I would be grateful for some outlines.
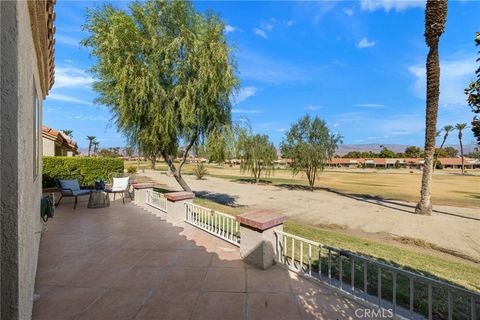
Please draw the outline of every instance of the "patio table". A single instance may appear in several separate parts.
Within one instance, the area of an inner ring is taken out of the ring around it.
[[[103,190],[92,190],[89,197],[88,208],[102,208],[109,207],[110,203],[109,194]]]

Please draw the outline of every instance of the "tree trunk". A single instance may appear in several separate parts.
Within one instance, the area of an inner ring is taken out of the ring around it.
[[[433,158],[435,151],[435,147],[436,127],[438,110],[440,69],[438,51],[438,42],[437,45],[430,48],[427,59],[427,90],[426,125],[424,159],[421,190],[421,198],[415,209],[415,214],[431,215],[432,211],[431,195],[431,191],[433,164]]]
[[[92,143],[91,139],[89,142],[88,153],[88,157],[90,157],[92,144]]]
[[[447,13],[447,0],[427,0],[425,12],[425,39],[429,49],[426,65],[426,123],[424,157],[421,191],[421,198],[415,209],[415,214],[432,215],[431,191],[433,164],[433,160],[435,152],[435,144],[437,119],[439,98],[440,72],[438,46],[440,38],[444,31]]]
[[[188,185],[177,170],[173,162],[168,155],[164,152],[162,152],[162,155],[167,164],[169,168],[176,180],[182,188],[185,191],[192,192],[191,188]]]
[[[448,136],[448,135],[449,134],[445,135],[443,140],[439,148],[439,152],[437,153],[435,153],[433,165],[433,169],[432,172],[436,171],[435,170],[435,169],[438,159],[439,154],[442,150]]]
[[[460,145],[461,159],[461,164],[462,174],[464,174],[464,160],[463,147],[461,135],[459,141]]]
[[[151,165],[151,169],[154,170],[155,170],[156,166],[156,157],[157,156],[153,155],[150,157]]]

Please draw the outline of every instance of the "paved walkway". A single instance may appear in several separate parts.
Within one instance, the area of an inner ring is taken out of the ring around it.
[[[48,222],[46,232],[42,235],[35,291],[39,296],[34,305],[33,319],[90,319],[177,319],[354,319],[354,311],[358,306],[327,288],[309,282],[277,266],[264,271],[251,267],[239,259],[239,249],[192,226],[175,227],[131,203],[124,205],[119,200],[106,209],[86,209],[86,202],[80,202],[75,210],[67,203],[61,204],[53,220]]]

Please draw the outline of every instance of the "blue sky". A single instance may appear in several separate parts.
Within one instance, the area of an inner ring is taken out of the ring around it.
[[[228,40],[235,48],[242,88],[233,106],[233,119],[248,117],[255,132],[268,134],[277,145],[291,123],[307,113],[317,115],[326,121],[330,129],[343,135],[345,144],[402,144],[423,145],[425,104],[425,75],[424,67],[427,50],[424,40],[424,3],[409,1],[364,0],[360,1],[297,2],[277,1],[249,2],[194,2],[199,11],[214,10],[225,20]],[[124,138],[117,131],[107,108],[92,103],[96,95],[90,87],[94,80],[87,70],[94,64],[86,49],[79,47],[79,41],[86,36],[80,29],[85,20],[85,8],[94,6],[95,2],[70,1],[58,0],[56,7],[56,82],[45,102],[43,112],[44,125],[57,129],[71,129],[80,147],[87,146],[86,135],[96,135],[102,147],[125,146]],[[441,93],[438,126],[471,121],[473,114],[466,104],[463,89],[474,76],[476,53],[473,40],[476,31],[480,31],[480,1],[450,1],[446,29],[440,43],[441,69]],[[473,135],[468,129],[464,136],[465,145],[473,142]],[[129,2],[116,0],[115,5],[126,7]],[[455,133],[446,143],[457,143]]]

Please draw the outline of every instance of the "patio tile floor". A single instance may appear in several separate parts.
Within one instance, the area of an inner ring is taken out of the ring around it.
[[[214,319],[355,319],[354,310],[362,307],[327,288],[310,282],[278,266],[274,266],[265,271],[259,270],[247,265],[240,259],[238,248],[201,230],[189,225],[173,226],[143,209],[128,202],[124,205],[118,200],[111,203],[111,207],[99,209],[86,209],[86,202],[80,202],[75,210],[67,203],[60,204],[54,219],[49,221],[41,240],[35,291],[40,297],[34,302],[33,319],[39,320],[66,319]]]

